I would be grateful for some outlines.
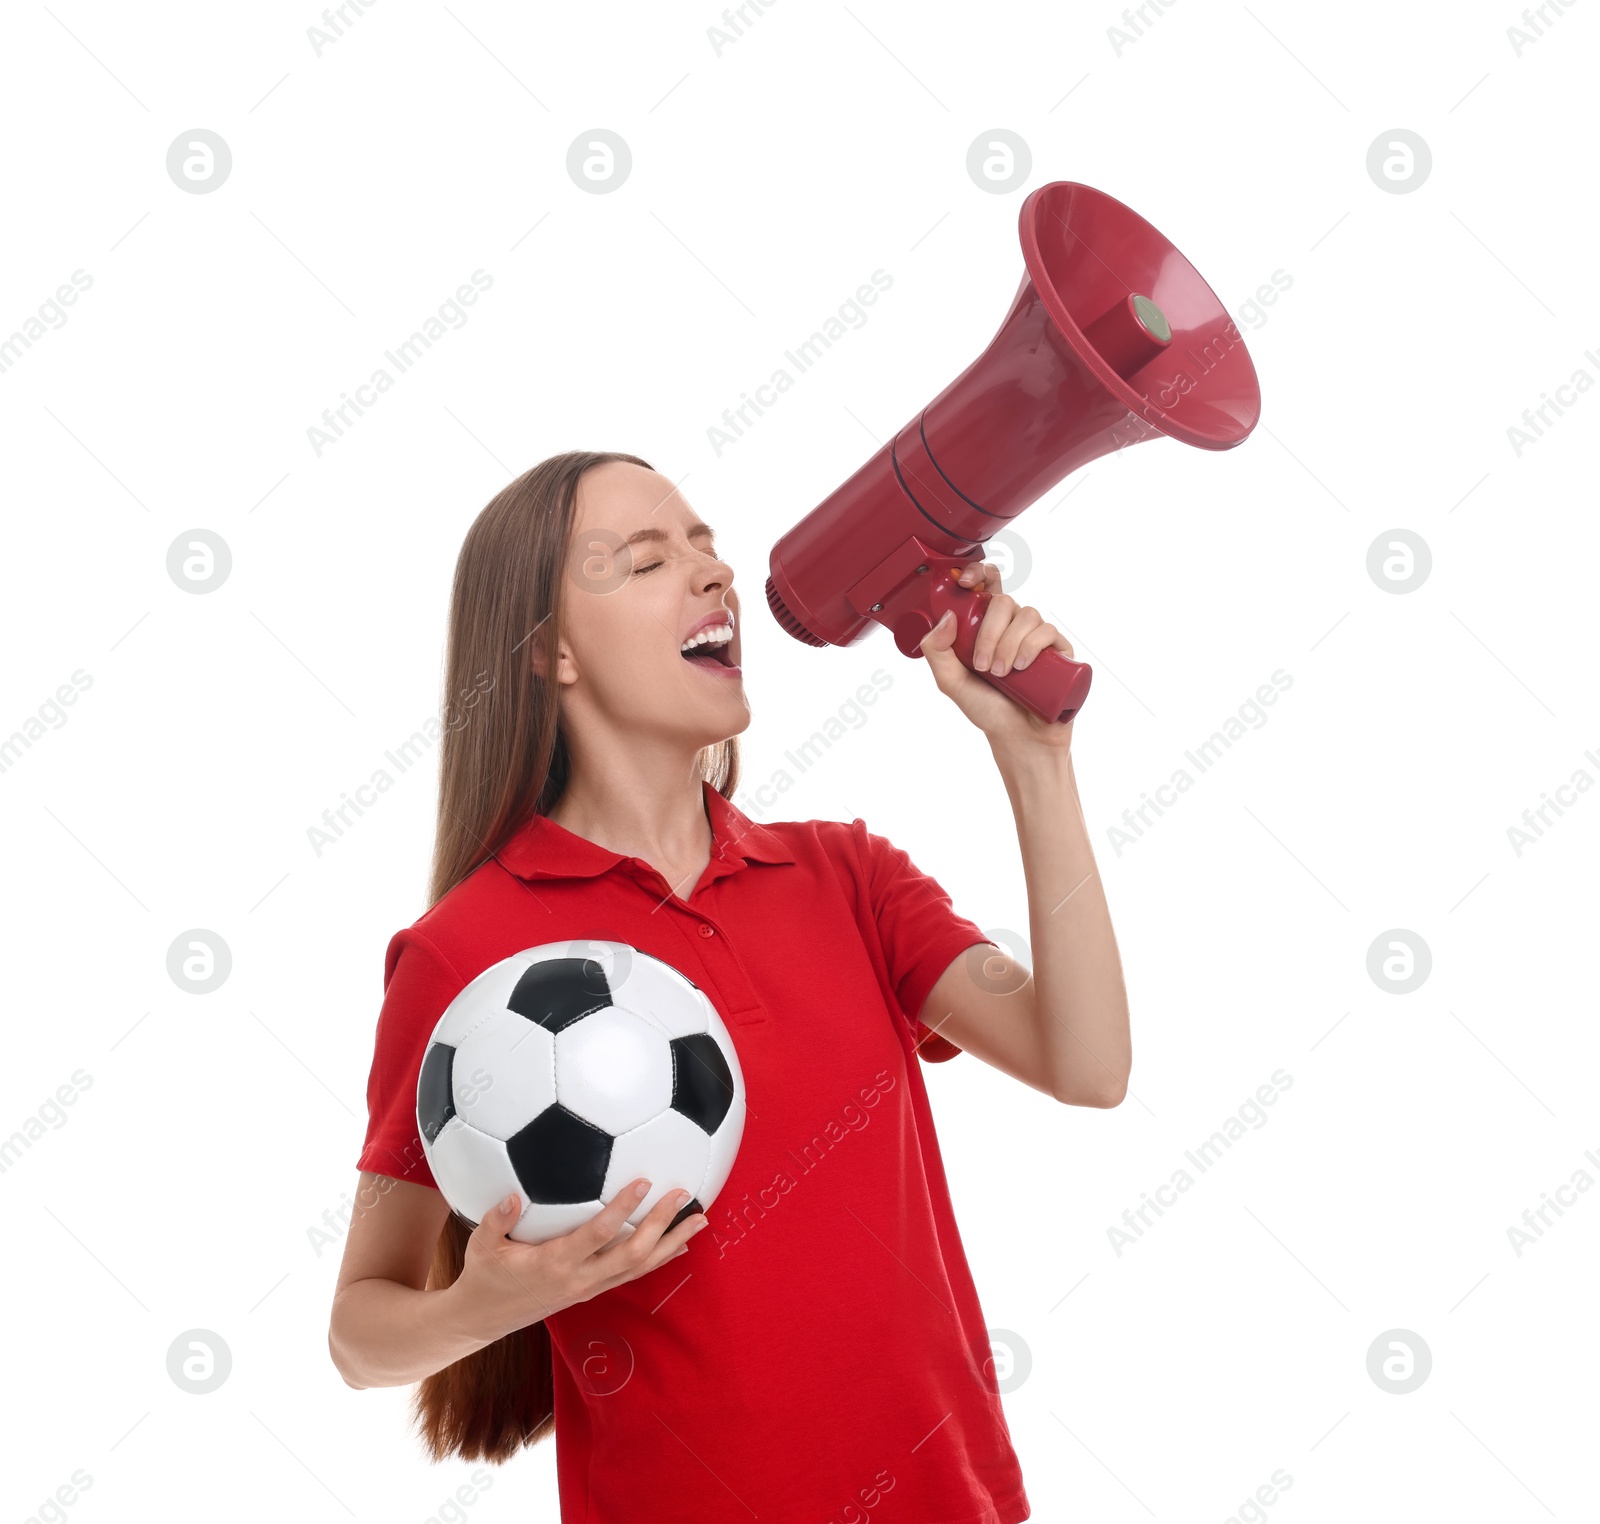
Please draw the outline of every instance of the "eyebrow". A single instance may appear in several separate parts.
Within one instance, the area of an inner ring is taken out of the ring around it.
[[[644,528],[629,536],[625,543],[629,545],[645,541],[664,542],[670,538],[667,532],[654,528]],[[715,532],[710,525],[702,522],[691,527],[686,533],[691,540],[698,536],[714,540]]]

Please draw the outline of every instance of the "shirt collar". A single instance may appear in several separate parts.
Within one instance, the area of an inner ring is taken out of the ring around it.
[[[631,859],[574,833],[543,815],[535,815],[494,856],[510,872],[523,879],[595,877]],[[712,831],[712,860],[722,859],[729,872],[743,866],[743,862],[790,863],[796,861],[773,832],[753,822],[708,782],[702,780],[704,804]]]

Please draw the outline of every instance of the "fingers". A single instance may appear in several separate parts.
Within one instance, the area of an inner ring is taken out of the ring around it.
[[[1022,605],[1000,590],[1000,570],[989,562],[970,562],[962,568],[956,580],[959,585],[985,594],[970,659],[972,672],[998,678],[1030,667],[1043,650],[1054,649],[1074,660],[1072,643],[1034,608]],[[954,650],[960,625],[949,610],[919,644],[919,653],[925,657],[940,690],[966,707],[963,698],[971,689],[971,679]]]
[[[1001,645],[1017,614],[1034,612],[1023,608],[1001,590],[1001,573],[992,562],[969,562],[958,577],[958,585],[975,589],[988,595],[988,602],[975,641],[973,653],[973,669],[980,672],[993,670],[999,676],[1009,667],[1016,652],[1016,644],[1007,649]],[[1003,655],[1005,664],[995,668],[996,655]],[[1026,626],[1014,637],[1018,643],[1027,630]]]
[[[994,594],[989,599],[973,646],[973,667],[975,671],[987,671],[998,677],[1009,671],[1028,667],[1040,651],[1048,648],[1059,649],[1071,659],[1073,652],[1070,642],[1033,607],[1020,605],[1007,594]]]
[[[919,651],[926,661],[938,689],[953,700],[973,680],[952,648],[957,637],[958,625],[954,614],[947,609],[937,624],[919,643]]]
[[[615,1240],[627,1218],[649,1191],[650,1181],[636,1178],[625,1186],[590,1219],[559,1239],[579,1259],[590,1258]]]
[[[1014,669],[1020,670],[1027,667],[1040,652],[1047,649],[1057,649],[1069,659],[1074,659],[1073,647],[1065,635],[1047,622],[1042,624],[1026,636],[1012,665]]]
[[[998,677],[1013,668],[1024,641],[1045,624],[1039,612],[1030,606],[1014,606],[1012,617],[996,639],[988,670]]]
[[[550,1285],[537,1273],[549,1249],[547,1245],[529,1245],[507,1237],[520,1218],[525,1206],[519,1194],[513,1192],[485,1213],[472,1233],[467,1250],[470,1264],[476,1246],[482,1252],[478,1263],[496,1267],[491,1278],[497,1296],[503,1297],[505,1290],[502,1277],[509,1277],[518,1289],[515,1300],[534,1309],[532,1316],[542,1318],[560,1309],[549,1300]]]
[[[1013,621],[1020,613],[1027,612],[1008,595],[999,592],[989,598],[974,643],[972,663],[974,670],[981,672],[994,670],[994,662],[1001,641]]]
[[[668,1225],[690,1199],[690,1193],[683,1190],[669,1192],[656,1202],[648,1214],[624,1237],[623,1230],[627,1215],[648,1192],[650,1182],[643,1182],[647,1188],[642,1194],[632,1185],[619,1194],[603,1211],[572,1236],[582,1233],[592,1247],[586,1257],[587,1267],[597,1273],[603,1286],[620,1284],[673,1257],[687,1244],[688,1239],[708,1224],[702,1213],[692,1214],[667,1233]]]
[[[925,656],[948,651],[953,646],[957,631],[956,621],[952,612],[947,609],[919,643],[919,652]]]
[[[493,1248],[508,1234],[518,1221],[522,1210],[522,1202],[519,1193],[513,1192],[486,1212],[470,1235]]]
[[[690,1192],[679,1190],[663,1196],[628,1237],[610,1245],[597,1256],[597,1263],[613,1272],[636,1273],[647,1261],[658,1262],[686,1242],[699,1225],[703,1226],[706,1220],[702,1214],[692,1214],[669,1233],[667,1227],[690,1199]]]
[[[709,1219],[702,1213],[692,1213],[669,1232],[665,1232],[643,1266],[647,1270],[669,1259],[674,1259],[686,1253],[689,1240],[709,1226]],[[681,1202],[673,1213],[681,1209]],[[670,1214],[666,1220],[671,1223]]]
[[[959,580],[959,585],[966,587],[975,587],[991,595],[1001,593],[1001,574],[997,566],[989,562],[973,562],[964,567]]]

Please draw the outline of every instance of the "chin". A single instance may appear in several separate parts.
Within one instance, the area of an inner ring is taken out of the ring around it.
[[[700,692],[660,686],[647,693],[637,692],[630,696],[635,700],[613,712],[621,734],[680,738],[691,750],[712,746],[748,729],[753,719],[742,683],[727,682],[724,691]],[[694,679],[697,689],[707,686],[703,678]]]
[[[718,706],[716,712],[698,711],[690,719],[696,747],[712,746],[744,732],[751,724],[752,714],[742,693],[736,693],[731,699]]]

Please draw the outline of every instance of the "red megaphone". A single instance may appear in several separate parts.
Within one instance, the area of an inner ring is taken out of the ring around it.
[[[1018,220],[1026,271],[1007,317],[986,350],[873,457],[774,545],[765,589],[771,611],[788,633],[811,645],[852,645],[875,621],[890,629],[901,652],[911,656],[947,607],[958,615],[957,653],[967,668],[988,595],[955,585],[964,564],[982,558],[983,543],[1073,470],[1118,448],[1163,435],[1206,449],[1230,449],[1252,432],[1261,411],[1257,375],[1235,322],[1193,266],[1160,232],[1116,199],[1083,184],[1057,181],[1037,188],[1024,200]],[[1051,722],[1071,720],[1088,693],[1091,669],[1047,648],[1023,671],[978,674],[1020,704]]]

